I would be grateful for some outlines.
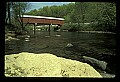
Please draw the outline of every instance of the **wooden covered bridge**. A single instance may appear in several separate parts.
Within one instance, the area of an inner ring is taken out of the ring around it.
[[[23,19],[23,23],[34,24],[34,29],[35,31],[35,26],[39,24],[42,25],[49,25],[49,32],[50,30],[50,25],[55,25],[62,26],[64,23],[64,19],[62,18],[49,17],[41,16],[37,16],[27,15],[23,15],[22,18]]]

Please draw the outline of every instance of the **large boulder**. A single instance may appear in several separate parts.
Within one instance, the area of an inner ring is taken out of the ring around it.
[[[88,63],[94,67],[97,67],[103,70],[105,70],[107,67],[107,62],[95,59],[95,58],[90,57],[86,56],[83,56],[84,61]]]
[[[83,63],[78,61],[64,58],[55,56],[55,55],[47,53],[39,54],[37,54],[24,52],[23,53],[7,55],[5,55],[5,76],[8,77],[93,77],[91,78],[95,77],[99,78],[103,77],[92,67],[88,64],[87,63]]]

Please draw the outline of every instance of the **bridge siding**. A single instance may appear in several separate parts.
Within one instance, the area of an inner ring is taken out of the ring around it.
[[[63,25],[64,24],[64,20],[60,20],[50,19],[40,18],[42,19],[38,18],[23,18],[23,22],[26,23],[30,22],[28,23],[35,23],[46,24],[50,24],[53,23],[51,24]]]

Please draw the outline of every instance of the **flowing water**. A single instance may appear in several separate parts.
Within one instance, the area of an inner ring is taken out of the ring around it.
[[[80,56],[87,56],[91,57],[108,62],[111,64],[115,64],[115,60],[114,57],[116,54],[116,39],[115,34],[101,33],[96,33],[78,32],[50,32],[52,33],[47,32],[43,32],[37,31],[34,33],[31,31],[27,34],[30,35],[25,37],[19,36],[20,37],[16,37],[20,39],[21,40],[16,40],[6,41],[5,44],[5,54],[10,54],[23,52],[38,53],[51,53],[55,55],[60,56],[77,60],[80,60]],[[112,67],[112,72],[110,71],[112,73],[114,73]]]

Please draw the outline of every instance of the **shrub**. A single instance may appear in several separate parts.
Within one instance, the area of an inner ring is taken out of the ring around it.
[[[63,30],[74,31],[78,31],[80,27],[81,26],[77,23],[64,23],[66,24],[62,25],[61,29]]]

